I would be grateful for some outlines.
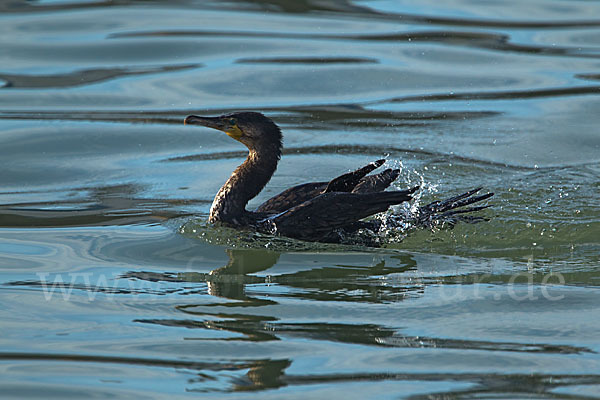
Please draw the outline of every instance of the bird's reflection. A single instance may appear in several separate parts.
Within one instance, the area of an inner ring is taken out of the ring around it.
[[[214,296],[237,300],[247,300],[248,298],[245,293],[245,284],[244,279],[222,279],[225,277],[241,277],[266,270],[270,268],[276,264],[280,257],[280,253],[261,249],[225,249],[229,257],[229,262],[224,266],[213,270],[208,274],[209,278],[206,280],[209,294]]]
[[[207,273],[187,272],[176,274],[164,274],[162,278],[170,282],[205,282],[210,295],[223,300],[210,303],[190,303],[178,305],[177,310],[186,315],[184,319],[139,319],[134,322],[189,329],[204,329],[223,332],[221,337],[187,337],[186,340],[235,341],[263,342],[280,340],[284,337],[301,337],[320,340],[377,345],[379,338],[393,336],[394,330],[370,324],[290,323],[281,323],[278,318],[271,316],[265,306],[278,306],[278,300],[287,297],[304,298],[308,300],[334,301],[354,299],[359,302],[379,302],[383,296],[377,294],[379,289],[391,290],[383,284],[358,284],[356,278],[387,275],[416,268],[416,262],[408,255],[391,259],[396,266],[386,266],[386,260],[381,260],[372,265],[332,265],[270,276],[269,283],[288,287],[288,291],[265,292],[269,299],[256,289],[257,284],[266,284],[266,279],[255,274],[271,269],[280,261],[281,253],[264,249],[237,249],[227,248],[226,252],[229,259],[228,263]],[[233,384],[233,390],[253,390],[279,387],[286,384],[280,381],[287,367],[291,364],[291,360],[270,359],[266,360],[248,360],[250,365],[244,377],[238,376]],[[131,278],[160,281],[162,274],[132,271],[125,276]],[[359,296],[350,294],[362,290],[365,295]],[[247,285],[253,285],[253,290],[249,295]],[[200,375],[198,384],[204,379]],[[343,297],[342,292],[349,293]]]
[[[281,264],[281,253],[264,249],[225,249],[229,259],[228,263],[207,273],[190,272],[166,275],[135,272],[128,273],[128,278],[205,283],[209,294],[219,300],[211,302],[188,302],[175,307],[186,317],[173,319],[139,319],[134,322],[197,330],[199,335],[185,337],[189,341],[251,342],[260,343],[297,338],[314,341],[325,341],[357,345],[404,348],[423,347],[493,351],[556,353],[571,353],[589,352],[590,349],[542,344],[533,346],[529,343],[508,342],[504,343],[402,335],[397,327],[368,323],[334,323],[320,320],[303,322],[281,321],[272,310],[290,298],[306,300],[312,303],[339,301],[361,303],[397,302],[411,296],[421,296],[428,283],[419,285],[386,281],[386,277],[397,276],[406,271],[416,269],[417,264],[412,255],[401,253],[381,259],[372,265],[357,266],[355,256],[351,265],[328,264],[302,270],[300,265],[293,272],[280,274],[273,273],[268,279],[256,275]],[[293,384],[294,379],[285,374],[291,359],[245,359],[243,368],[238,368],[229,390],[236,391],[260,390]],[[207,383],[203,372],[198,372],[198,378],[189,382],[204,387]],[[283,286],[286,290],[264,289],[266,283]],[[219,331],[219,335],[202,335],[201,330]],[[327,255],[317,254],[319,261],[326,260]],[[344,255],[332,257],[337,261],[344,259]],[[304,263],[311,258],[303,256]]]

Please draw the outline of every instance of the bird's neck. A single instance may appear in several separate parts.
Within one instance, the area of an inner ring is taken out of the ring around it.
[[[275,171],[281,154],[280,148],[264,151],[250,150],[248,157],[234,172],[224,185],[221,188],[215,197],[210,210],[209,222],[224,222],[236,225],[243,225],[248,224],[248,213],[246,210],[246,206],[249,201],[258,195],[268,182]]]

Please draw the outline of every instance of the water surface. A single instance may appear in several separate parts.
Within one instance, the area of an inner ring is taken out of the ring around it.
[[[600,238],[600,4],[588,1],[409,2],[405,1],[21,1],[0,4],[0,391],[5,398],[163,397],[328,398],[543,398],[586,399],[600,397],[599,284]],[[240,144],[217,132],[181,124],[188,113],[212,115],[239,110],[263,111],[285,131],[285,152],[275,176],[251,207],[293,184],[330,178],[384,156],[388,166],[403,168],[396,186],[422,185],[417,205],[481,186],[496,193],[484,215],[491,221],[439,231],[418,230],[395,238],[384,248],[315,245],[205,226],[213,195],[245,155]]]

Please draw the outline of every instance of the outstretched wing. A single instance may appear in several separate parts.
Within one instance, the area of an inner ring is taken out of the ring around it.
[[[400,169],[388,169],[378,174],[367,176],[361,179],[358,185],[356,185],[352,191],[354,193],[368,193],[379,192],[383,191],[390,186],[392,182],[396,180],[400,172]]]
[[[360,182],[367,174],[371,172],[385,163],[385,159],[380,159],[354,171],[344,174],[330,181],[325,190],[325,193],[334,192],[351,192]]]
[[[385,211],[392,205],[401,203],[412,199],[411,195],[419,188],[415,187],[408,190],[371,193],[357,193],[337,192],[325,193],[264,221],[279,234],[300,239],[317,241],[323,238],[333,231],[353,223],[374,214]]]
[[[300,204],[317,196],[323,192],[327,186],[328,182],[312,182],[294,186],[285,190],[261,204],[256,210],[256,212],[269,212],[273,213],[278,212],[282,212],[290,208]]]
[[[379,174],[371,176],[365,176],[383,164],[386,160],[377,160],[357,170],[347,173],[335,178],[329,182],[315,182],[298,185],[285,190],[261,204],[256,210],[256,212],[282,212],[305,202],[327,192],[345,192],[366,193],[380,191],[384,190],[396,179],[398,170],[387,170]]]

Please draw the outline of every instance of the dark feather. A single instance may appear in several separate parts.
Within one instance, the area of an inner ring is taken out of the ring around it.
[[[279,234],[305,240],[319,240],[325,237],[332,231],[353,223],[374,214],[385,211],[392,205],[398,204],[412,199],[411,195],[419,188],[415,187],[408,190],[373,193],[355,193],[339,192],[325,193],[264,221]]]
[[[342,175],[330,181],[326,188],[324,192],[326,193],[333,192],[351,192],[360,182],[367,174],[371,172],[385,163],[385,160],[381,159],[371,163],[366,166],[351,172]]]
[[[369,176],[363,177],[357,186],[351,191],[354,193],[370,193],[383,191],[389,187],[397,178],[400,172],[400,169],[388,169],[378,174]]]
[[[339,192],[368,193],[379,192],[384,191],[398,176],[401,170],[393,169],[388,169],[376,175],[364,176],[382,165],[386,160],[377,160],[359,169],[337,177],[328,182],[312,182],[294,186],[272,197],[260,205],[256,210],[258,212],[282,212],[288,209],[313,198],[323,193],[338,191]]]
[[[327,186],[327,182],[313,182],[299,185],[289,188],[261,204],[256,210],[258,212],[271,212],[275,213],[282,212],[290,208],[302,203],[315,197],[322,193]]]

